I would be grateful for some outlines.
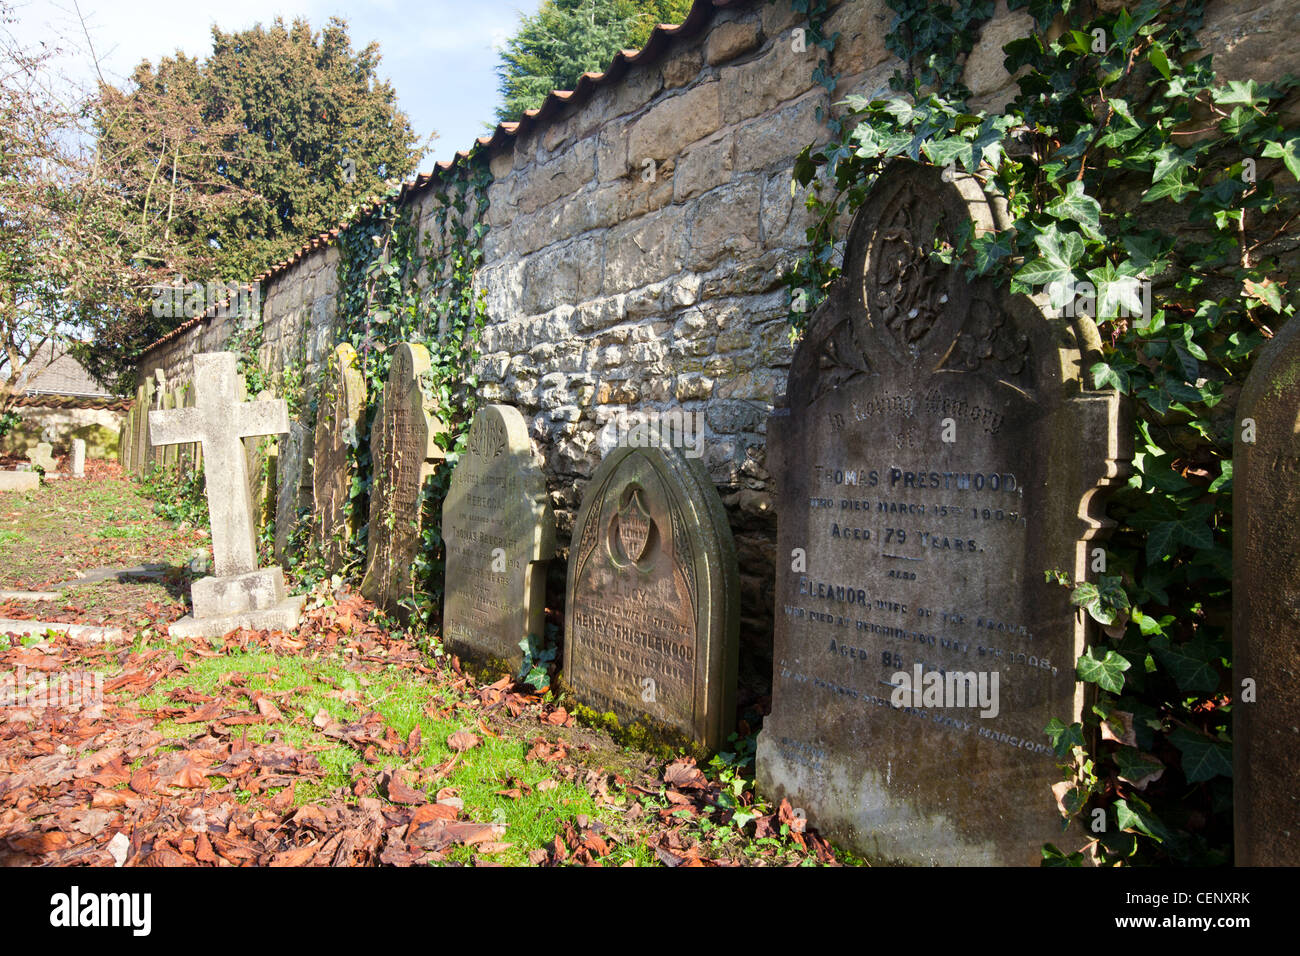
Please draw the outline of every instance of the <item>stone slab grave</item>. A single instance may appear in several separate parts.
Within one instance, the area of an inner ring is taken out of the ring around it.
[[[603,459],[588,485],[575,525],[567,576],[564,679],[578,700],[595,709],[714,752],[724,743],[734,724],[739,632],[739,584],[735,548],[721,500],[699,461],[686,458],[679,449],[653,444],[648,447],[617,447]]]
[[[70,467],[71,473],[74,478],[85,478],[85,472],[86,444],[83,439],[78,438],[72,440],[71,462]]]
[[[357,471],[353,450],[358,444],[366,408],[366,389],[364,377],[358,365],[356,351],[350,344],[342,343],[337,346],[331,355],[321,396],[314,439],[313,466],[313,544],[322,557],[327,572],[333,574],[342,568],[348,554],[350,541],[358,529],[362,516],[360,509],[351,507],[351,490]]]
[[[34,471],[0,471],[0,491],[29,491],[38,489],[40,485],[40,476]]]
[[[368,531],[367,569],[361,585],[362,594],[390,613],[398,611],[402,600],[413,598],[413,567],[422,544],[424,515],[420,513],[426,484],[445,455],[435,439],[447,429],[436,413],[436,401],[425,390],[424,377],[432,366],[428,352],[421,344],[401,343],[395,349],[380,406],[372,424],[371,447],[373,473]]]
[[[785,798],[824,834],[875,861],[922,865],[1037,865],[1048,841],[1071,853],[1088,840],[1079,829],[1064,833],[1051,786],[1063,777],[1043,731],[1050,719],[1079,720],[1085,703],[1074,665],[1090,635],[1065,586],[1045,581],[1045,571],[1061,569],[1078,581],[1086,576],[1090,548],[1106,529],[1100,492],[1117,482],[1129,455],[1123,447],[1117,394],[1088,391],[1081,381],[1099,341],[1090,320],[1050,320],[1029,297],[1010,297],[925,253],[972,219],[978,234],[1006,223],[1005,210],[967,176],[945,183],[941,170],[901,161],[886,168],[851,225],[843,274],[812,318],[790,367],[787,402],[769,421],[768,462],[778,486],[778,548],[772,709],[757,742],[757,785],[769,800]],[[920,693],[939,682],[952,693]]]
[[[1300,640],[1300,524],[1295,519],[1300,506],[1300,324],[1291,318],[1262,349],[1240,395],[1233,461],[1233,782],[1235,863],[1240,866],[1300,865]]]
[[[537,466],[524,418],[516,407],[490,404],[477,411],[469,429],[466,452],[455,465],[442,511],[442,534],[446,549],[443,632],[447,646],[456,654],[485,662],[500,661],[517,671],[524,657],[519,643],[531,635],[544,639],[545,571],[555,547],[555,523],[541,470]]]
[[[170,634],[185,637],[219,637],[239,628],[291,630],[299,623],[303,597],[287,597],[281,567],[258,568],[253,507],[243,438],[279,434],[288,430],[288,408],[283,400],[240,402],[238,398],[242,391],[234,353],[207,353],[194,356],[195,407],[150,413],[150,431],[154,445],[199,442],[203,450],[215,575],[195,581],[191,589],[194,612],[171,625]]]

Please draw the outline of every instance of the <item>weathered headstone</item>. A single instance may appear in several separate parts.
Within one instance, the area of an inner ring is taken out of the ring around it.
[[[71,473],[74,478],[85,478],[85,470],[86,444],[83,439],[77,438],[72,440],[72,446],[70,467]]]
[[[516,407],[490,404],[476,412],[467,437],[467,450],[456,464],[442,511],[442,533],[446,550],[443,632],[448,647],[458,654],[486,661],[502,661],[516,670],[522,661],[520,642],[530,635],[543,639],[546,566],[555,549],[554,518],[541,471],[535,463],[525,421]]]
[[[175,473],[177,462],[178,445],[168,445],[160,448],[156,464],[168,473]],[[159,395],[160,410],[172,410],[178,407],[176,391],[172,390],[164,390]]]
[[[238,628],[292,630],[299,623],[302,597],[287,597],[281,567],[258,568],[253,507],[243,438],[279,434],[288,430],[287,403],[280,401],[239,402],[241,387],[234,353],[209,353],[194,356],[195,407],[150,413],[150,428],[154,444],[202,443],[206,467],[205,476],[210,516],[215,576],[196,580],[191,588],[194,612],[171,625],[170,633],[179,637],[220,637]]]
[[[273,518],[275,507],[276,476],[273,470],[278,460],[277,438],[270,436],[251,436],[244,439],[247,472],[249,476],[250,496],[253,507],[254,528],[259,541],[263,530]],[[275,391],[268,389],[258,392],[257,402],[276,401]]]
[[[698,459],[688,459],[677,449],[652,443],[649,447],[618,447],[603,459],[588,485],[575,525],[567,578],[564,676],[578,700],[597,710],[714,751],[725,742],[734,722],[739,630],[739,586],[735,547],[720,498]]]
[[[52,445],[47,442],[41,442],[27,452],[27,457],[33,466],[40,466],[48,476],[57,472],[57,463],[53,455]]]
[[[312,506],[311,491],[312,471],[310,457],[312,434],[300,421],[291,420],[288,435],[278,443],[277,462],[275,529],[275,553],[277,561],[286,562],[291,557],[294,549],[306,545],[295,536],[301,512],[310,512]]]
[[[364,377],[358,366],[355,348],[344,342],[336,347],[331,357],[321,395],[314,440],[313,469],[313,542],[330,574],[340,570],[348,554],[350,542],[361,521],[360,507],[353,507],[351,492],[357,471],[354,450],[358,444],[366,408],[366,390]]]
[[[361,588],[363,595],[390,612],[399,609],[399,602],[413,597],[412,571],[418,550],[422,547],[424,488],[445,453],[435,440],[446,428],[436,415],[436,401],[425,391],[423,380],[432,365],[427,351],[422,345],[403,343],[395,348],[380,408],[372,424],[371,442],[373,475],[369,518],[367,569]]]
[[[130,451],[133,438],[133,427],[135,411],[132,407],[127,411],[119,434],[118,453],[118,461],[125,475],[130,471]]]
[[[142,477],[148,470],[152,455],[152,445],[150,439],[150,414],[154,404],[153,378],[147,378],[137,389],[134,407],[137,415],[132,456],[132,473]]]
[[[1092,540],[1105,528],[1100,490],[1115,482],[1123,463],[1118,395],[1085,390],[1081,377],[1097,335],[1089,320],[1050,320],[1028,297],[1011,297],[926,253],[972,220],[979,234],[1007,220],[968,176],[946,183],[941,170],[898,161],[883,172],[851,226],[843,275],[814,316],[792,362],[787,392],[788,410],[769,419],[768,461],[779,488],[773,706],[757,743],[759,789],[770,799],[786,798],[826,834],[874,860],[929,865],[1038,865],[1047,841],[1071,852],[1087,839],[1075,829],[1064,834],[1051,786],[1063,777],[1043,729],[1051,719],[1080,720],[1084,696],[1075,680],[1075,662],[1085,645],[1085,617],[1069,604],[1069,590],[1044,578],[1054,568],[1084,579]]]
[[[162,369],[155,369],[153,383],[153,400],[150,408],[157,411],[170,410],[169,400],[169,394],[167,390],[165,374]],[[165,465],[165,458],[167,447],[151,442],[148,467],[156,469],[163,469]]]
[[[1233,459],[1233,676],[1235,687],[1232,711],[1235,861],[1238,866],[1300,865],[1300,640],[1300,522],[1295,521],[1300,494],[1300,322],[1291,319],[1261,351],[1241,393]]]

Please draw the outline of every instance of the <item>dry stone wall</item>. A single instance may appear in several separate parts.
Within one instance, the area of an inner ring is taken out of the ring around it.
[[[884,0],[845,0],[834,7],[827,30],[840,35],[830,66],[842,81],[832,96],[812,80],[820,49],[798,50],[792,32],[802,21],[786,1],[734,2],[717,6],[706,29],[672,39],[658,57],[638,57],[622,76],[492,147],[485,260],[476,283],[486,293],[489,319],[481,343],[482,399],[519,407],[543,457],[563,557],[586,483],[615,437],[611,426],[624,411],[685,410],[703,425],[703,463],[725,502],[740,562],[742,643],[751,649],[770,646],[776,522],[766,451],[766,419],[786,380],[791,359],[782,271],[804,250],[808,213],[789,185],[794,158],[803,147],[828,137],[816,113],[853,92],[886,96],[890,76],[902,65],[884,46],[893,13]],[[270,374],[301,367],[310,383],[336,341],[338,247],[323,244],[273,273],[262,285],[264,332],[260,361]],[[1300,26],[1300,7],[1288,0],[1209,0],[1201,40],[1227,80],[1300,71],[1300,52],[1289,41]],[[1030,17],[1000,1],[964,69],[977,108],[999,109],[1017,90],[1002,66],[1001,45],[1030,30]],[[206,319],[147,353],[141,373],[163,367],[170,382],[187,377],[188,355],[219,349],[233,331],[230,320]],[[435,231],[437,176],[426,189],[411,191],[407,202],[420,205],[421,234]],[[553,573],[548,602],[560,606],[564,578]]]

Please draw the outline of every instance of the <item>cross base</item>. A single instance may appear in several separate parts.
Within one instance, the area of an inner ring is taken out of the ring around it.
[[[192,586],[193,613],[170,625],[168,634],[178,637],[222,637],[239,628],[291,631],[299,624],[304,597],[286,597],[282,568],[272,567],[235,575],[207,577],[194,582]]]
[[[304,597],[300,596],[287,599],[279,605],[269,609],[245,612],[208,618],[197,618],[189,614],[169,626],[169,636],[183,638],[221,638],[238,629],[292,631],[299,625]]]

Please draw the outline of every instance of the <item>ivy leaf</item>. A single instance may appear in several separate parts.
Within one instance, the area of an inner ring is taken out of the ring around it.
[[[1113,805],[1116,811],[1117,826],[1122,830],[1136,830],[1145,834],[1158,842],[1162,842],[1170,835],[1162,823],[1150,812],[1150,808],[1135,798],[1116,800]]]
[[[1057,718],[1052,718],[1043,730],[1051,741],[1054,752],[1057,756],[1064,756],[1070,753],[1073,747],[1083,745],[1082,723],[1078,722],[1067,725]]]
[[[1148,643],[1159,664],[1172,676],[1180,691],[1190,694],[1207,695],[1216,692],[1220,679],[1215,664],[1220,655],[1214,643],[1203,634],[1199,634],[1193,640],[1173,645],[1166,635],[1153,636]]]
[[[971,246],[974,251],[974,264],[977,274],[984,275],[993,270],[998,262],[1011,256],[1014,251],[1010,235],[1006,232],[999,232],[976,237],[971,240]]]
[[[1232,777],[1233,771],[1230,745],[1179,726],[1169,736],[1169,740],[1181,752],[1183,772],[1189,783],[1199,782],[1218,776]]]
[[[1165,767],[1161,761],[1132,747],[1124,746],[1115,751],[1113,758],[1119,771],[1119,777],[1140,790],[1156,780],[1163,774]]]
[[[1047,213],[1061,220],[1076,222],[1085,233],[1095,239],[1103,238],[1100,229],[1100,205],[1098,201],[1085,193],[1083,182],[1076,180],[1069,182],[1065,193],[1046,207]]]
[[[1104,657],[1099,659],[1093,656],[1094,647],[1089,647],[1077,662],[1077,675],[1080,680],[1091,683],[1095,683],[1104,690],[1117,694],[1122,691],[1124,683],[1124,672],[1130,668],[1130,662],[1112,649],[1107,648]]]
[[[1171,80],[1171,72],[1168,59],[1162,43],[1155,42],[1147,56],[1153,67],[1159,71],[1166,81]]]
[[[1263,151],[1263,156],[1271,158],[1281,158],[1284,164],[1293,177],[1300,181],[1300,134],[1283,141],[1271,140],[1267,142]]]
[[[1258,104],[1266,103],[1267,99],[1256,82],[1252,80],[1241,81],[1231,80],[1224,87],[1213,90],[1211,94],[1216,104],[1223,105],[1241,104],[1250,108],[1257,108]]]

